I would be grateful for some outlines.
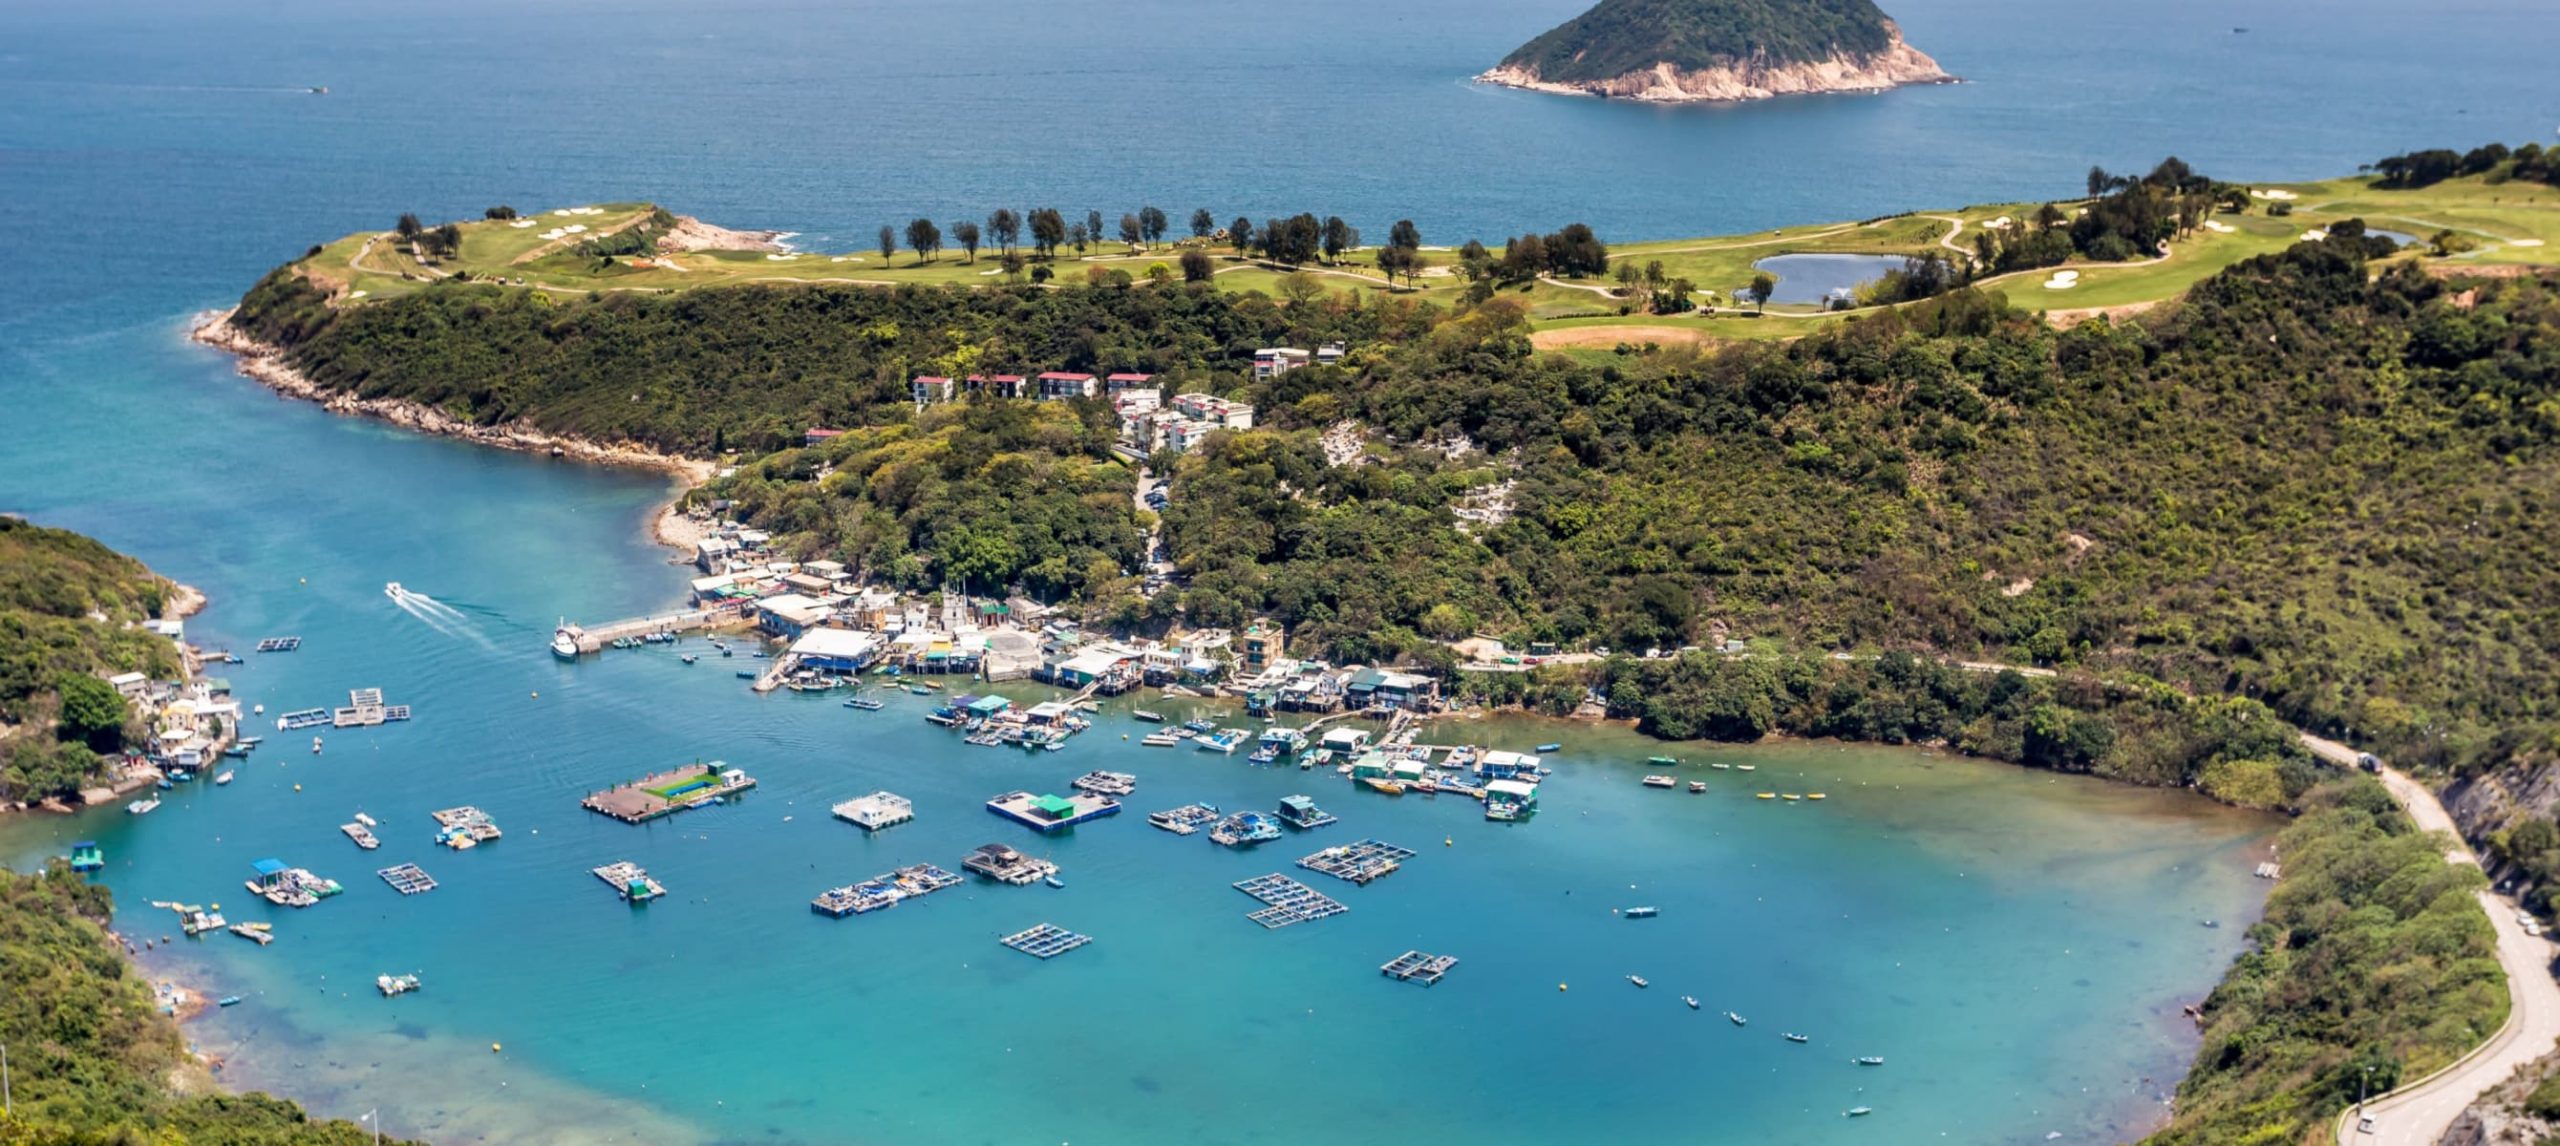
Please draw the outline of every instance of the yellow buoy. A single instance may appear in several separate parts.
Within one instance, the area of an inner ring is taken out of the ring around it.
[[[1567,984],[1560,983],[1557,989],[1561,992],[1565,992],[1568,988]]]
[[[307,578],[298,579],[298,584],[307,584]]]
[[[1444,847],[1453,847],[1453,837],[1444,837]]]
[[[302,786],[298,783],[293,786],[293,791],[299,792],[302,790]]]
[[[539,699],[539,692],[534,690],[531,694],[532,698]]]
[[[493,1053],[497,1053],[501,1051],[502,1048],[500,1043],[493,1042],[491,1045],[491,1049]]]

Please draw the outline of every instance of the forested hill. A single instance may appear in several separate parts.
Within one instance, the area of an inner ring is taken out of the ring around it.
[[[1754,60],[1777,65],[1818,63],[1838,56],[1861,59],[1886,52],[1898,38],[1891,22],[1872,0],[1602,0],[1594,8],[1525,44],[1502,61],[1502,66],[1526,69],[1547,82],[1566,84],[1600,81],[1665,64],[1682,71],[1714,69]]]
[[[1049,288],[712,287],[671,296],[572,295],[460,282],[339,309],[287,274],[260,284],[239,317],[330,388],[410,398],[480,421],[642,441],[688,452],[747,449],[738,473],[711,489],[809,555],[825,552],[905,586],[1008,583],[1128,628],[1280,617],[1311,650],[1447,664],[1443,640],[1474,632],[1631,652],[1741,635],[1817,649],[1916,648],[1983,659],[2146,673],[2192,692],[2261,698],[2292,720],[2440,765],[2551,752],[2560,673],[2560,452],[2560,315],[2550,282],[2528,277],[2449,283],[2346,237],[2240,263],[2137,322],[2056,329],[1973,290],[1840,324],[1788,344],[1628,353],[1593,362],[1532,352],[1523,308],[1506,296],[1452,313],[1399,297],[1324,296],[1290,304],[1185,284]],[[1257,404],[1261,429],[1218,436],[1176,463],[1164,534],[1188,584],[1144,598],[1133,575],[1144,524],[1101,404],[972,402],[916,414],[903,389],[910,374],[1132,368]],[[1355,345],[1349,363],[1254,383],[1244,370],[1253,346],[1338,339]],[[1341,422],[1358,430],[1360,457],[1333,465],[1318,436]],[[797,441],[813,425],[863,430],[810,449]]]
[[[166,680],[178,674],[177,655],[170,641],[140,628],[140,622],[161,615],[172,587],[137,561],[82,535],[0,516],[0,802],[32,801],[73,792],[100,771],[102,757],[123,747],[126,703],[100,675],[138,670]]]
[[[107,890],[90,885],[59,862],[43,874],[23,875],[0,869],[0,1019],[0,1043],[8,1047],[13,1114],[0,1118],[0,1141],[16,1146],[102,1146],[109,1143],[236,1144],[243,1146],[357,1146],[374,1141],[371,1130],[346,1122],[311,1120],[298,1104],[263,1094],[227,1095],[197,1080],[201,1093],[177,1094],[169,1081],[184,1069],[185,1054],[176,1024],[154,1010],[153,997],[102,928],[110,908]]]

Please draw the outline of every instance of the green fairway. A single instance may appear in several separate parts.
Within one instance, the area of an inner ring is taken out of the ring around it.
[[[339,289],[342,302],[400,295],[455,276],[560,291],[678,291],[705,286],[806,283],[980,286],[1040,280],[1059,285],[1111,280],[1115,271],[1144,286],[1153,271],[1178,282],[1183,250],[1201,248],[1213,258],[1213,282],[1221,290],[1281,295],[1291,269],[1239,258],[1226,246],[1182,239],[1139,251],[1115,242],[1068,248],[1009,277],[991,247],[972,259],[952,248],[927,261],[905,248],[885,258],[876,248],[832,251],[713,250],[601,258],[583,245],[650,222],[658,208],[643,202],[554,209],[519,219],[462,221],[459,255],[425,262],[389,232],[350,235],[323,246],[295,266]],[[2166,257],[2117,263],[2083,261],[1978,280],[2020,307],[2068,314],[2154,304],[2241,260],[2280,249],[2350,217],[2425,240],[2449,230],[2477,246],[2440,261],[2454,265],[2551,265],[2560,262],[2560,189],[2519,181],[2452,180],[2411,191],[2377,188],[2370,176],[2255,188],[2249,206],[2173,242]],[[1976,232],[2025,224],[2039,204],[2005,203],[1726,236],[1619,244],[1610,250],[1612,265],[1660,266],[1662,280],[1687,279],[1704,311],[1686,315],[1647,315],[1643,296],[1621,297],[1615,279],[1539,280],[1497,292],[1527,304],[1542,348],[1579,354],[1614,353],[1617,347],[1794,337],[1842,315],[1803,305],[1771,304],[1759,315],[1734,298],[1763,258],[1804,252],[1968,258]],[[1467,291],[1454,248],[1426,247],[1429,267],[1413,284],[1389,284],[1376,268],[1373,249],[1348,251],[1339,263],[1297,269],[1325,292],[1388,292],[1449,306]]]

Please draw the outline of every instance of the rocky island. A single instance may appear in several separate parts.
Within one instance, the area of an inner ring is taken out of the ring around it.
[[[1546,92],[1661,102],[1743,101],[1793,94],[1879,91],[1906,84],[1954,82],[1934,60],[1904,41],[1897,26],[1870,0],[1602,0],[1590,10],[1528,42],[1478,78],[1482,82]]]

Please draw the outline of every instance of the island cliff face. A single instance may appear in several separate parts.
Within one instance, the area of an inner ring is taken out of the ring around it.
[[[1482,82],[1561,94],[1580,94],[1654,102],[1740,101],[1790,94],[1878,91],[1905,84],[1953,81],[1933,59],[1905,42],[1895,24],[1869,0],[1602,0],[1593,9],[1529,42],[1476,79]]]

